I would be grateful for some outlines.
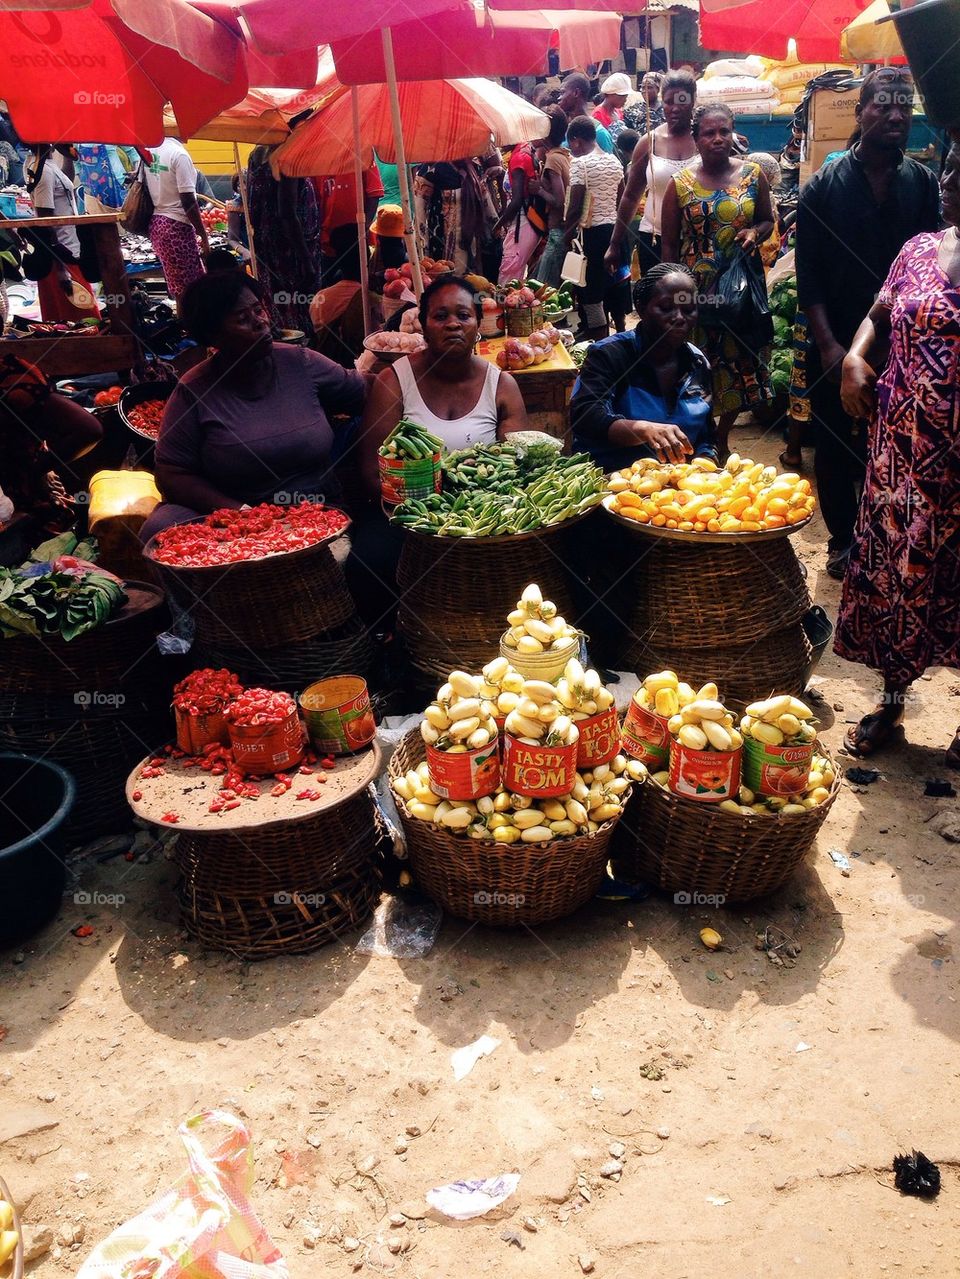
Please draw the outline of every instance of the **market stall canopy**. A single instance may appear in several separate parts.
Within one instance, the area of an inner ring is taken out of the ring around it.
[[[844,29],[841,39],[841,56],[862,63],[904,64],[906,60],[895,23],[880,20],[889,18],[890,10],[887,0],[875,0],[850,24]]]
[[[490,11],[478,6],[402,23],[391,30],[398,81],[461,77],[546,74],[549,49],[558,48],[561,68],[583,67],[615,57],[620,49],[620,16],[616,13],[582,13],[559,10]],[[387,78],[380,32],[375,30],[360,38],[335,42],[333,52],[339,78],[346,84],[383,83]]]
[[[837,62],[840,58],[841,33],[867,6],[870,0],[783,0],[778,4],[771,4],[769,0],[753,0],[713,12],[701,1],[700,39],[703,46],[712,49],[731,49],[778,59],[786,57],[788,39],[796,39],[798,57],[803,62]]]
[[[31,141],[93,141],[152,146],[162,140],[164,103],[172,102],[184,129],[190,132],[245,95],[248,83],[243,39],[183,0],[5,0],[0,0],[0,81],[14,123],[21,136]]]
[[[397,87],[405,155],[409,162],[452,160],[485,153],[492,137],[499,145],[544,137],[549,129],[549,117],[526,101],[490,80],[469,78],[402,83]],[[355,151],[350,91],[341,90],[303,122],[273,155],[274,171],[290,176],[304,177],[353,171]],[[386,85],[363,85],[355,90],[359,101],[361,159],[364,165],[370,165],[374,148],[383,160],[394,161],[396,154],[389,93]]]

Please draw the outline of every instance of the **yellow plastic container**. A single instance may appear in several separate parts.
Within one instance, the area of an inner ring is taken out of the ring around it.
[[[90,500],[88,516],[88,525],[92,533],[96,533],[98,523],[108,519],[122,519],[126,525],[137,532],[162,499],[150,472],[143,471],[103,470],[95,474],[90,481]]]

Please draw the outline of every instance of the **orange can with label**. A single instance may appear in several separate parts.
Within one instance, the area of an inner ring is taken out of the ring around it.
[[[481,748],[459,752],[444,751],[428,744],[426,751],[431,791],[443,798],[453,800],[472,800],[489,795],[496,791],[500,783],[501,773],[499,749],[499,741],[495,741]]]
[[[231,723],[229,727],[230,745],[237,765],[245,775],[268,775],[275,772],[287,770],[301,763],[305,749],[305,732],[295,708],[282,721],[261,725],[247,725]]]
[[[644,763],[652,773],[666,768],[670,753],[670,736],[666,719],[648,708],[641,706],[632,698],[622,728],[622,749],[628,754]]]
[[[533,798],[547,798],[567,795],[572,792],[576,779],[579,740],[570,745],[550,746],[525,742],[507,733],[504,739],[504,755],[502,775],[503,785],[507,791]]]
[[[309,686],[300,696],[300,703],[312,744],[320,754],[347,754],[361,750],[368,746],[376,734],[376,723],[372,712],[366,680],[358,676],[343,675],[321,680]]]
[[[615,706],[611,705],[608,709],[582,720],[575,721],[580,734],[577,746],[577,767],[581,770],[587,770],[608,762],[615,757],[620,748],[621,734],[618,714]]]
[[[744,745],[744,781],[747,787],[761,795],[787,798],[802,794],[806,788],[812,765],[814,742],[787,745],[771,746],[745,734]]]
[[[675,795],[701,802],[717,802],[738,797],[740,785],[742,747],[729,751],[691,750],[672,738],[669,755],[669,788]]]
[[[188,755],[192,756],[201,754],[207,745],[218,743],[224,745],[229,745],[228,727],[225,715],[221,712],[202,714],[193,713],[174,706],[177,747]]]

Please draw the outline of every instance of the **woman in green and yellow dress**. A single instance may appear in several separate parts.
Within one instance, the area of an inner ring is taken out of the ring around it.
[[[662,260],[681,262],[694,273],[700,297],[710,294],[740,248],[754,255],[770,234],[774,223],[769,186],[759,165],[733,155],[735,141],[733,113],[723,105],[703,105],[695,111],[691,129],[700,156],[668,183],[662,207]],[[700,325],[692,340],[705,352],[713,371],[713,399],[721,458],[728,452],[728,434],[739,414],[769,398],[765,348],[754,352],[727,327]],[[758,258],[755,262],[760,280],[764,275]]]

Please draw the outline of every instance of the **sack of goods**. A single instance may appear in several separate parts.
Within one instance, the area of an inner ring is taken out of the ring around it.
[[[772,111],[779,103],[779,91],[769,80],[752,76],[720,76],[709,79],[700,79],[697,83],[697,103],[701,105],[722,104],[728,106],[735,112],[748,113],[762,113]]]

